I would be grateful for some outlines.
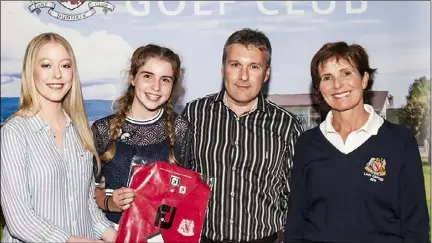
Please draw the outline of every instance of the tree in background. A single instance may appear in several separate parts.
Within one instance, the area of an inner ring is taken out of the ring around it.
[[[423,76],[413,82],[410,86],[406,97],[407,101],[406,105],[402,107],[398,115],[400,123],[405,125],[412,131],[419,142],[422,143],[426,139],[430,145],[430,92],[431,84],[430,80]],[[430,164],[431,157],[429,152],[428,160]],[[430,146],[429,150],[430,153]]]

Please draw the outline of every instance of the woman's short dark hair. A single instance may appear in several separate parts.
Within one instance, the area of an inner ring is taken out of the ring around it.
[[[361,46],[357,44],[348,45],[346,42],[333,42],[324,44],[314,56],[311,62],[310,70],[311,74],[314,93],[318,101],[322,101],[322,96],[319,90],[319,86],[321,81],[321,78],[319,74],[319,69],[324,63],[330,59],[334,58],[338,61],[342,59],[350,63],[360,74],[362,78],[367,71],[369,75],[368,85],[365,90],[366,91],[370,90],[373,84],[374,80],[374,76],[377,69],[372,69],[369,65],[369,58],[367,53],[365,49]]]

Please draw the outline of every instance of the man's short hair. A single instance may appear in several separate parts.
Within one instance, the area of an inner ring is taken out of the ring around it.
[[[262,32],[257,30],[253,30],[249,28],[244,28],[237,31],[230,35],[226,42],[224,46],[222,61],[224,63],[226,59],[226,51],[227,47],[233,44],[241,44],[247,47],[251,45],[255,47],[261,51],[264,51],[266,56],[266,64],[267,68],[270,67],[271,61],[271,54],[272,50],[271,46],[270,41],[266,35]]]

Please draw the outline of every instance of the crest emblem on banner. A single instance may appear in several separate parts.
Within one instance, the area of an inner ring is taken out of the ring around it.
[[[59,0],[57,1],[32,1],[32,4],[28,7],[29,11],[38,15],[41,13],[41,9],[48,9],[48,14],[53,17],[60,20],[69,21],[75,21],[85,19],[90,17],[96,13],[96,8],[102,8],[103,13],[106,14],[110,11],[112,12],[116,7],[108,1],[96,1],[74,0]],[[56,9],[60,8],[67,9],[68,13],[61,12]],[[72,14],[68,12],[77,11],[78,9],[83,11]]]
[[[58,2],[64,7],[70,10],[73,10],[81,6],[85,1],[86,0],[71,0],[73,1],[67,0],[59,0],[56,2]]]

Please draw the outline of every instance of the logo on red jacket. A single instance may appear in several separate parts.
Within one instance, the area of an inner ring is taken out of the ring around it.
[[[194,222],[193,220],[183,219],[181,222],[177,231],[184,236],[193,236],[194,234]]]
[[[176,176],[171,176],[170,179],[170,185],[174,186],[175,187],[179,186],[180,182],[180,178]]]

